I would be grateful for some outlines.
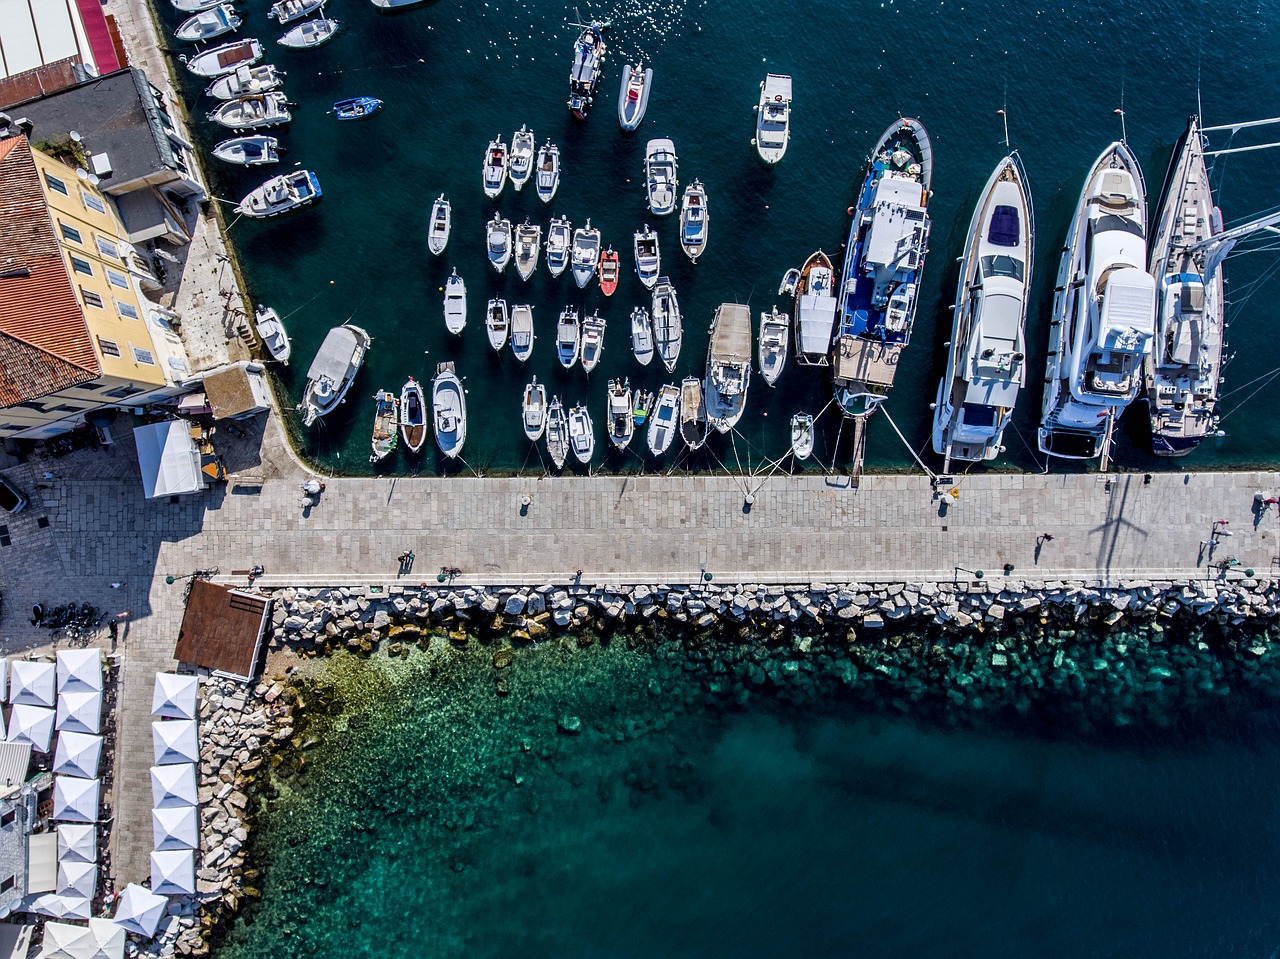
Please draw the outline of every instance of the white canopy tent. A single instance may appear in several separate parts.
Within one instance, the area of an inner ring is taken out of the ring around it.
[[[89,780],[66,776],[55,776],[54,785],[54,807],[52,819],[56,821],[88,823],[95,823],[98,818],[100,783],[98,779]]]
[[[197,677],[166,673],[155,673],[152,714],[157,717],[192,720],[196,719],[197,709],[198,681]]]
[[[97,863],[72,860],[59,861],[55,892],[59,895],[73,897],[82,897],[92,899],[96,891]]]
[[[48,893],[30,899],[26,910],[57,919],[77,919],[86,920],[91,918],[91,902],[88,898],[63,896]]]
[[[167,911],[168,901],[164,896],[158,895],[140,885],[131,883],[126,886],[118,898],[116,913],[113,922],[124,931],[136,934],[148,938],[153,937],[158,926]]]
[[[163,895],[180,895],[195,894],[194,850],[161,850],[151,852],[151,884],[153,892]]]
[[[76,861],[90,863],[96,863],[98,857],[96,825],[90,824],[76,824],[65,823],[57,825],[58,852],[57,857],[59,862]]]
[[[27,743],[37,752],[48,753],[53,730],[56,711],[50,708],[28,705],[21,705],[12,707],[6,740],[10,742]]]
[[[101,649],[96,648],[60,650],[56,655],[56,686],[59,693],[69,690],[92,691],[102,692],[103,688],[102,663]]]
[[[199,849],[199,832],[196,806],[183,806],[182,807],[154,808],[152,812],[153,828],[153,848],[157,850],[186,849]]]
[[[153,796],[153,807],[166,808],[196,805],[198,795],[194,763],[187,763],[150,767]]]
[[[153,721],[153,746],[156,765],[162,765],[199,762],[199,749],[196,724],[195,720]]]
[[[145,497],[153,498],[198,492],[204,488],[199,449],[190,432],[190,427],[186,421],[170,420],[136,427],[134,432]]]
[[[95,918],[89,920],[88,928],[53,922],[45,923],[44,942],[38,959],[122,959],[125,947],[125,930],[110,920]]]
[[[53,773],[89,779],[96,778],[98,773],[103,740],[102,736],[72,731],[64,731],[59,734],[56,746],[53,769]]]
[[[56,700],[55,686],[56,678],[56,669],[53,663],[17,660],[10,663],[10,702],[14,705],[28,705],[54,708]]]
[[[90,734],[99,733],[101,728],[102,696],[101,691],[86,691],[67,689],[60,693],[57,708],[57,729]]]

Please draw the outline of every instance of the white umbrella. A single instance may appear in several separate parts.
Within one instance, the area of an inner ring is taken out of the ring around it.
[[[101,649],[96,648],[61,650],[56,655],[57,690],[59,694],[67,690],[94,691],[102,692],[103,686]]]
[[[183,807],[154,808],[152,812],[153,828],[153,848],[157,850],[184,849],[199,849],[199,834],[196,807],[192,806]]]
[[[156,721],[152,722],[155,765],[161,765],[199,762],[199,747],[197,737],[196,721],[191,720],[180,720],[176,721]]]
[[[44,753],[48,752],[54,725],[55,709],[29,705],[12,706],[7,737],[7,741],[30,744],[33,750]]]
[[[63,896],[47,893],[30,900],[26,910],[60,919],[89,919],[91,915],[91,902],[88,898],[79,897]]]
[[[98,820],[100,779],[89,780],[65,776],[54,776],[54,807],[52,819],[58,821],[93,823]]]
[[[55,891],[58,895],[92,898],[96,891],[97,863],[69,860],[59,862],[57,880]]]
[[[56,704],[55,687],[56,669],[53,663],[18,660],[10,663],[11,677],[10,702],[15,705],[22,704],[52,708]]]
[[[88,959],[123,959],[125,944],[125,932],[109,919],[101,918],[90,918],[89,923],[89,932],[93,949],[89,955]]]
[[[65,823],[57,825],[58,847],[58,862],[78,861],[95,864],[98,855],[96,826],[92,824],[74,824]]]
[[[154,893],[140,885],[131,883],[124,888],[119,897],[115,916],[113,921],[122,931],[135,933],[148,938],[153,936],[168,908],[168,899]]]
[[[102,705],[102,693],[98,691],[90,691],[69,689],[61,692],[57,707],[57,729],[93,734],[100,733]]]
[[[150,857],[151,867],[151,883],[153,892],[164,895],[178,895],[195,894],[194,850],[163,850],[152,852]]]
[[[38,959],[85,959],[87,949],[91,947],[87,941],[90,937],[89,931],[83,927],[52,921],[45,923],[43,943]]]
[[[194,763],[150,767],[153,796],[153,807],[160,808],[196,805],[198,797]]]
[[[102,747],[102,737],[73,731],[64,731],[59,734],[55,751],[53,770],[54,774],[61,774],[90,779],[97,777]]]
[[[155,673],[152,714],[159,717],[181,719],[196,719],[198,683],[197,677],[166,673]]]
[[[0,702],[8,701],[8,683],[9,671],[7,659],[0,658]]]

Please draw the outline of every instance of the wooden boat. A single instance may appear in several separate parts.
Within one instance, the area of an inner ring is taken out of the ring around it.
[[[548,230],[546,249],[546,260],[548,269],[553,277],[559,277],[570,263],[570,251],[572,239],[572,229],[570,221],[563,217],[556,217],[551,220]]]
[[[530,441],[535,442],[543,436],[547,425],[547,393],[544,385],[538,383],[535,376],[525,388],[522,403],[522,422],[526,436]]]
[[[696,179],[685,190],[681,206],[680,229],[680,239],[682,248],[691,261],[696,262],[705,250],[708,236],[709,218],[705,190],[700,181]]]
[[[599,279],[602,292],[605,296],[612,296],[616,290],[619,278],[619,255],[610,248],[601,254],[599,266]]]
[[[390,391],[380,390],[375,394],[375,416],[372,437],[372,450],[369,462],[377,462],[384,458],[396,448],[398,441],[397,422],[397,399]]]
[[[689,449],[695,450],[704,445],[708,431],[706,411],[703,398],[702,383],[698,378],[690,376],[682,380],[681,393],[680,429],[681,435]]]
[[[211,151],[212,155],[225,162],[245,166],[269,165],[279,161],[278,142],[275,137],[264,135],[251,135],[228,139],[217,144]]]
[[[515,258],[517,271],[521,278],[527,281],[536,269],[540,250],[542,235],[542,229],[540,225],[531,225],[527,218],[524,223],[515,229]]]
[[[549,203],[554,197],[558,189],[560,177],[560,151],[555,144],[549,140],[539,148],[537,159],[535,184],[538,197],[545,203]]]
[[[281,26],[301,19],[313,13],[322,7],[326,0],[279,0],[269,8],[268,17],[277,21]]]
[[[289,123],[292,117],[286,95],[281,92],[270,92],[220,103],[215,109],[207,114],[208,119],[231,129],[237,130],[266,128]]]
[[[236,208],[237,213],[252,218],[265,218],[275,216],[312,203],[321,198],[322,191],[315,175],[308,170],[299,170],[275,177],[265,182],[246,196]]]
[[[760,86],[760,99],[757,107],[756,134],[752,142],[762,160],[771,165],[778,163],[786,152],[790,135],[789,123],[792,98],[792,79],[789,75],[768,74]]]
[[[272,358],[283,365],[288,365],[291,354],[291,341],[276,310],[258,305],[255,311],[255,325],[259,337]]]
[[[308,371],[302,401],[298,407],[303,413],[303,424],[309,426],[335,409],[343,400],[363,362],[371,342],[369,334],[360,327],[349,323],[330,329]]]
[[[585,225],[574,231],[571,257],[573,276],[579,288],[584,288],[595,272],[600,254],[601,241],[599,230],[591,226],[589,218]]]
[[[796,268],[790,268],[784,275],[779,287],[778,292],[778,296],[794,297],[800,278],[801,271]]]
[[[773,386],[784,369],[789,347],[789,327],[790,319],[787,314],[777,312],[776,305],[770,313],[762,312],[758,343],[759,361],[761,374],[766,384]]]
[[[658,353],[667,371],[672,372],[678,359],[682,343],[682,319],[674,287],[666,277],[660,277],[654,289],[651,314],[654,338]]]
[[[828,366],[839,303],[833,293],[834,273],[830,259],[820,250],[810,256],[802,267],[795,289],[794,323],[795,327],[795,350],[797,362],[802,365]]]
[[[569,449],[569,442],[567,418],[559,397],[553,397],[548,408],[545,432],[546,447],[554,465],[558,469],[563,468]]]
[[[665,138],[656,138],[649,141],[646,148],[645,170],[646,174],[646,190],[649,209],[656,216],[670,215],[676,209],[678,184],[677,171],[677,159],[672,140]]]
[[[637,275],[646,289],[653,289],[660,274],[660,254],[658,236],[646,222],[643,229],[634,233],[634,252]]]
[[[628,382],[615,379],[609,381],[607,395],[607,430],[610,440],[616,449],[623,450],[628,446],[635,432],[634,411],[632,403],[633,395]]]
[[[603,340],[607,321],[596,313],[582,320],[581,351],[581,360],[583,370],[588,373],[594,370],[599,361],[603,348]]]
[[[221,76],[208,86],[205,92],[216,99],[227,100],[269,92],[278,88],[282,85],[285,74],[271,64],[261,64],[254,66],[241,66],[231,73]]]
[[[574,455],[580,463],[585,465],[589,463],[594,453],[594,427],[588,409],[583,405],[579,405],[570,409],[568,416],[568,423],[569,445]]]
[[[508,165],[507,148],[505,142],[500,139],[493,139],[486,149],[482,171],[484,192],[487,197],[496,198],[502,191],[506,183],[508,172]]]
[[[341,25],[336,19],[326,18],[306,21],[295,26],[285,33],[277,42],[281,45],[291,49],[314,49],[332,40],[339,32]]]
[[[521,129],[513,135],[509,160],[509,176],[511,184],[516,191],[520,192],[529,179],[533,169],[535,139],[533,133],[529,131],[522,125]]]
[[[333,104],[333,111],[337,119],[345,121],[362,119],[370,117],[381,109],[383,101],[377,98],[368,96],[359,96],[338,101]]]
[[[451,227],[451,205],[442,193],[433,204],[430,219],[428,237],[428,248],[431,253],[437,255],[443,253],[449,238]]]
[[[500,275],[511,261],[513,248],[511,224],[509,220],[501,216],[500,212],[496,212],[489,222],[486,229],[488,259],[491,265]]]
[[[622,76],[619,100],[619,120],[622,130],[630,132],[636,130],[640,124],[646,112],[653,73],[652,68],[644,68],[642,63],[637,63],[634,67],[628,63],[624,65]]]
[[[581,347],[581,329],[578,312],[572,307],[567,306],[561,312],[557,327],[557,353],[559,361],[564,369],[571,369],[578,360]]]
[[[465,395],[453,362],[444,362],[438,365],[432,388],[433,416],[433,426],[437,444],[444,455],[449,458],[456,458],[465,442],[467,425]]]
[[[814,424],[812,415],[797,412],[791,419],[791,448],[793,453],[798,460],[805,460],[812,454],[814,443]]]
[[[654,355],[654,342],[652,326],[648,311],[643,306],[638,306],[633,309],[631,316],[631,333],[633,353],[637,361],[643,366],[649,365]]]
[[[743,415],[750,374],[752,346],[751,342],[752,324],[749,306],[741,304],[723,303],[716,310],[711,327],[703,399],[708,421],[718,432],[725,433],[734,427]]]
[[[233,31],[239,28],[242,20],[230,3],[221,3],[216,6],[193,15],[183,22],[175,31],[175,38],[190,42],[197,42],[211,39]]]
[[[418,453],[424,444],[427,434],[425,396],[422,387],[411,375],[402,388],[400,398],[400,425],[401,437],[409,451]]]
[[[236,72],[241,66],[250,66],[262,59],[263,51],[260,42],[255,39],[233,41],[201,52],[185,61],[186,70],[198,76],[213,78]]]
[[[444,310],[446,329],[451,333],[460,334],[466,326],[466,289],[464,281],[459,277],[455,268],[447,279],[445,285]]]
[[[532,315],[532,306],[525,304],[514,304],[511,309],[511,343],[513,354],[518,361],[523,363],[528,361],[531,355],[535,336]]]
[[[510,323],[507,304],[503,298],[493,298],[488,301],[486,316],[486,326],[489,342],[495,351],[501,351],[507,342],[510,327]]]
[[[647,440],[650,453],[658,457],[667,451],[680,427],[680,411],[681,391],[673,384],[666,384],[661,389],[648,419]]]

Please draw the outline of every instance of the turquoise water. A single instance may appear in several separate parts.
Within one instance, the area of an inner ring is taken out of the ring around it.
[[[384,473],[543,468],[519,426],[520,395],[530,373],[569,403],[587,401],[598,429],[595,469],[636,470],[646,466],[636,448],[622,455],[606,450],[603,433],[606,381],[618,375],[655,392],[665,379],[658,364],[642,370],[630,356],[627,322],[632,306],[649,300],[630,268],[631,233],[648,219],[660,233],[664,266],[679,292],[687,332],[677,376],[704,371],[707,324],[720,301],[746,301],[757,315],[774,305],[780,276],[818,247],[838,255],[866,151],[898,112],[921,118],[933,138],[936,158],[932,233],[921,311],[886,411],[916,450],[928,446],[931,400],[944,364],[958,256],[976,195],[1005,148],[1000,108],[1030,176],[1037,216],[1035,308],[1029,321],[1030,371],[1042,370],[1052,278],[1066,227],[1088,165],[1120,131],[1119,106],[1155,202],[1172,148],[1200,95],[1207,124],[1265,116],[1280,102],[1280,17],[1273,5],[1093,2],[1044,7],[1013,2],[768,3],[628,2],[582,7],[582,14],[612,18],[610,53],[595,114],[585,124],[572,121],[564,104],[574,31],[563,24],[572,7],[543,0],[456,5],[439,1],[390,17],[357,0],[338,0],[328,9],[350,29],[319,51],[292,52],[276,47],[264,0],[254,0],[246,24],[286,71],[296,119],[280,136],[294,162],[316,170],[327,195],[319,205],[273,223],[236,222],[231,229],[255,299],[278,307],[293,335],[295,361],[279,382],[290,401],[299,399],[310,360],[328,328],[351,317],[374,336],[374,348],[344,407],[302,436],[306,452],[331,470],[366,473],[374,390],[432,376],[437,362],[453,359],[466,380],[471,423],[463,464],[445,467],[430,444],[419,457],[400,450],[376,468]],[[507,189],[496,206],[514,223],[564,213],[578,225],[589,216],[624,259],[623,283],[611,300],[539,270],[530,283],[494,274],[485,260],[483,227],[495,207],[480,191],[480,161],[491,137],[509,138],[523,124],[561,144],[565,174],[553,205]],[[1275,366],[1270,334],[1274,283],[1249,296],[1275,260],[1258,254],[1229,262],[1233,360],[1227,369],[1225,432],[1177,467],[1274,462],[1280,449],[1280,424],[1265,415],[1278,392],[1266,377]],[[824,374],[790,365],[773,391],[755,375],[737,437],[716,439],[680,468],[760,465],[787,452],[790,414],[823,411],[831,396]],[[712,227],[708,251],[696,269],[677,251],[675,222],[648,216],[641,181],[644,142],[657,135],[675,139],[683,184],[698,176],[708,188]],[[758,83],[769,70],[795,76],[793,143],[779,167],[764,168],[750,145]],[[1256,152],[1231,157],[1218,168],[1219,201],[1229,222],[1274,205],[1279,157]],[[610,323],[601,366],[591,375],[562,372],[554,358],[554,321],[565,303],[601,312]],[[537,339],[529,369],[489,349],[480,311],[492,295],[533,304]],[[642,55],[656,70],[649,111],[637,135],[622,135],[615,119],[620,64]],[[1003,464],[1031,469],[1040,390],[1034,374],[1022,398]],[[453,266],[467,280],[471,318],[461,339],[444,332],[440,288]],[[905,467],[911,458],[885,417],[877,415],[869,429],[868,467]],[[426,216],[440,191],[453,200],[454,230],[446,256],[432,259],[425,251]],[[334,100],[361,93],[384,98],[384,112],[364,124],[340,124],[325,113]],[[1127,418],[1116,456],[1124,468],[1151,469],[1142,415]],[[816,460],[846,465],[849,447],[832,408],[820,415]],[[212,173],[215,193],[234,202],[265,176],[218,166]],[[196,136],[209,146],[224,134],[201,120]],[[188,84],[195,115],[209,108]]]

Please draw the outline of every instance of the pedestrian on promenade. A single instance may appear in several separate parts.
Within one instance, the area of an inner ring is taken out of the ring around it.
[[[1042,533],[1040,537],[1041,541],[1045,543],[1052,542],[1054,538],[1052,534],[1046,532]]]

